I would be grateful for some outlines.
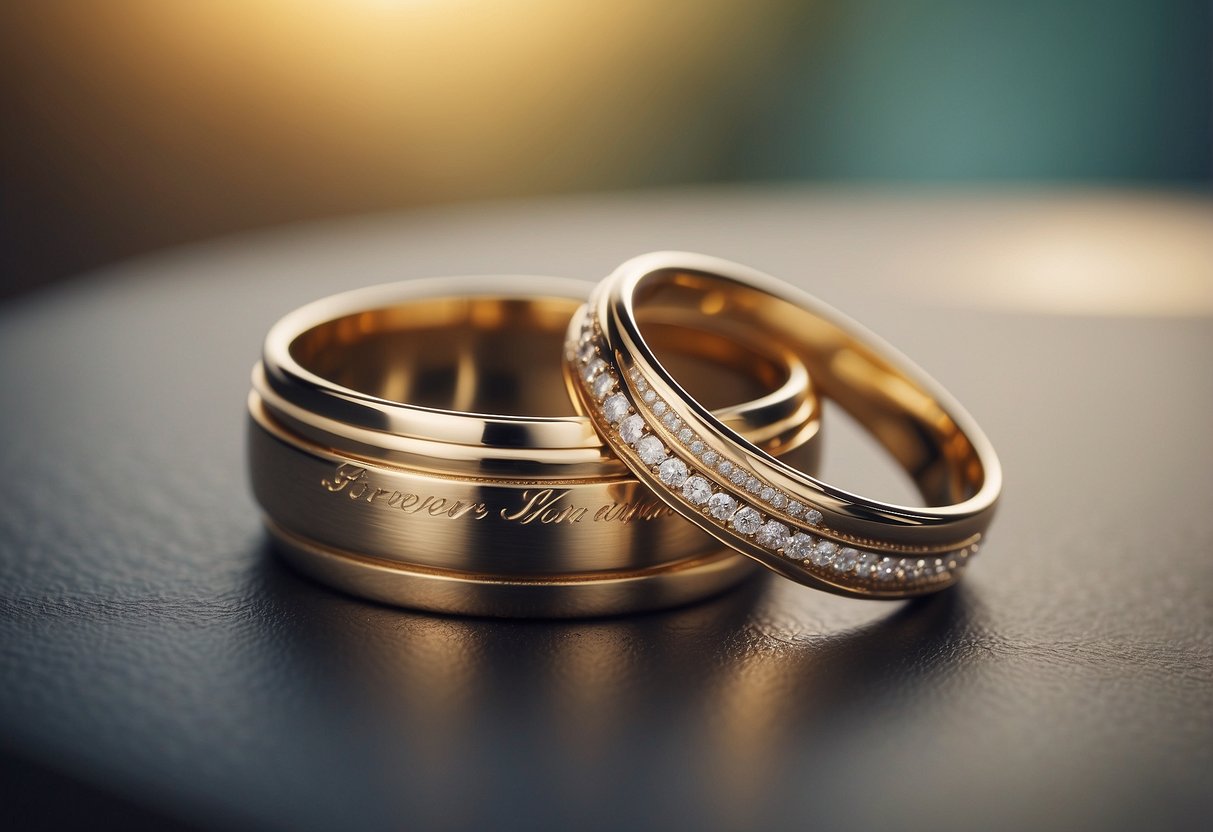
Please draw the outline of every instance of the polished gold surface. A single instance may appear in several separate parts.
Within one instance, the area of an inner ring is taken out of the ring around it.
[[[577,414],[565,386],[559,353],[567,323],[591,289],[587,284],[548,278],[454,278],[393,284],[329,298],[290,314],[270,331],[249,397],[249,457],[254,493],[282,550],[294,564],[328,582],[367,597],[444,612],[514,615],[598,615],[683,603],[719,591],[750,572],[750,565],[669,509],[634,478],[598,437],[589,418]],[[645,316],[656,347],[722,420],[771,453],[793,452],[811,468],[816,462],[817,407],[804,366],[793,354],[761,337],[742,339],[708,326],[689,327],[681,311]]]
[[[571,385],[606,440],[638,477],[675,509],[724,542],[793,580],[843,594],[895,598],[934,592],[953,583],[977,548],[993,515],[1001,485],[1001,471],[995,452],[973,420],[942,388],[891,347],[857,324],[809,295],[744,266],[701,255],[673,252],[642,256],[624,264],[601,284],[583,315],[571,321],[566,349]],[[757,332],[791,350],[809,367],[818,391],[839,403],[882,444],[917,484],[928,506],[895,505],[844,491],[774,458],[711,415],[676,371],[655,354],[645,320],[689,311],[735,340]],[[646,423],[645,439],[629,442],[603,410],[602,401],[617,392],[627,397],[628,412],[640,415]]]
[[[505,474],[554,479],[628,471],[603,445],[588,419],[576,413],[563,384],[559,359],[564,328],[590,289],[589,283],[551,278],[502,276],[418,280],[349,292],[313,303],[287,315],[270,330],[252,386],[276,420],[291,430],[319,444],[440,473]],[[711,329],[685,329],[683,312],[677,310],[667,319],[647,318],[655,327],[655,346],[675,367],[692,360],[687,380],[729,426],[775,452],[803,445],[817,430],[817,411],[803,364],[783,347],[752,335],[739,343]]]

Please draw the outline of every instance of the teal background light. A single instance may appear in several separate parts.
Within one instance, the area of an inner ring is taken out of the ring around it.
[[[768,89],[738,132],[738,177],[934,181],[989,180],[1209,183],[1212,163],[1213,59],[1210,52],[1213,6],[1203,0],[1028,0],[1013,2],[973,0],[855,0],[814,5],[792,13],[785,50]]]

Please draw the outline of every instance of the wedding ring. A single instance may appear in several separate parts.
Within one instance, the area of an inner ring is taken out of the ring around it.
[[[277,548],[293,565],[329,584],[371,599],[440,612],[510,616],[576,616],[614,614],[686,603],[723,590],[752,572],[751,564],[688,523],[654,497],[602,443],[589,419],[577,413],[562,377],[560,349],[568,322],[593,285],[554,278],[504,277],[413,280],[345,293],[304,306],[270,329],[249,395],[249,459],[253,491]],[[805,367],[793,353],[756,334],[738,341],[732,332],[716,333],[709,319],[689,327],[683,310],[644,316],[655,346],[728,428],[772,454],[795,453],[815,466],[818,410]]]
[[[599,285],[587,307],[571,321],[566,346],[567,378],[602,437],[638,478],[675,510],[732,548],[795,581],[844,595],[880,598],[903,598],[937,591],[954,583],[981,543],[994,512],[1001,487],[1001,468],[991,445],[974,421],[950,395],[902,355],[855,322],[807,294],[748,267],[701,255],[665,251],[630,259]],[[860,422],[914,479],[928,506],[897,505],[863,497],[820,481],[767,453],[708,411],[677,370],[656,356],[646,319],[689,310],[698,314],[697,325],[739,340],[763,336],[795,352],[808,368],[818,394],[836,402]]]

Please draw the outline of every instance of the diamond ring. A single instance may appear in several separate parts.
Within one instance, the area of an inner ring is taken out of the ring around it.
[[[634,474],[670,506],[727,545],[797,582],[840,594],[876,598],[902,598],[931,593],[953,584],[983,541],[1001,490],[1001,467],[992,446],[970,416],[941,386],[873,334],[808,294],[744,266],[697,254],[667,252],[645,255],[626,262],[600,284],[588,304],[569,326],[565,356],[573,389],[600,434]],[[853,415],[913,478],[927,503],[925,507],[896,505],[861,496],[818,480],[808,471],[795,469],[737,433],[710,413],[654,353],[644,318],[667,309],[694,310],[701,326],[764,337],[793,351],[808,367],[817,391]]]

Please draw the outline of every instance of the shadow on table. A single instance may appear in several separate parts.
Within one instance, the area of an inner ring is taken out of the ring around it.
[[[779,580],[764,572],[713,599],[678,609],[623,617],[571,620],[524,620],[447,616],[400,609],[344,595],[302,576],[280,562],[267,543],[261,557],[259,577],[270,603],[280,606],[283,618],[300,624],[289,633],[295,649],[323,664],[334,656],[381,692],[398,685],[399,693],[423,697],[429,690],[445,703],[480,690],[507,697],[513,692],[540,696],[556,711],[589,695],[583,688],[621,687],[626,679],[630,698],[642,690],[647,709],[683,696],[691,688],[704,692],[757,663],[779,672],[779,677],[754,685],[748,697],[779,696],[782,688],[794,688],[797,703],[838,695],[837,707],[865,705],[854,697],[896,677],[902,683],[927,680],[960,658],[972,604],[963,585],[937,595],[894,605],[883,602],[854,602],[877,614],[856,627],[835,616],[810,614],[807,621],[787,621],[788,611],[773,608],[772,590]],[[824,596],[804,589],[805,609]]]
[[[872,731],[872,716],[949,671],[962,657],[971,604],[962,589],[898,606],[849,601],[880,617],[858,626],[831,627],[831,616],[812,612],[818,593],[803,591],[806,615],[789,622],[786,598],[772,598],[775,582],[763,575],[716,599],[681,609],[624,618],[577,621],[529,621],[456,618],[403,611],[339,595],[281,566],[268,547],[260,565],[266,596],[283,618],[296,622],[287,637],[301,672],[329,674],[333,703],[379,739],[373,769],[358,774],[378,778],[416,818],[456,826],[489,822],[488,806],[499,810],[523,799],[548,800],[543,817],[574,819],[613,791],[628,795],[628,806],[614,808],[613,823],[691,822],[686,800],[713,826],[743,822],[797,775],[795,763],[807,742],[832,743],[851,730]],[[477,772],[476,801],[467,799],[467,772]]]

